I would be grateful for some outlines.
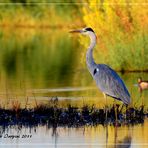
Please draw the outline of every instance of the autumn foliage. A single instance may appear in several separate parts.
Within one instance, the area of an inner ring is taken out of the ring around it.
[[[92,27],[95,31],[98,37],[98,45],[96,50],[94,54],[96,61],[105,63],[109,64],[117,70],[138,71],[140,70],[143,71],[147,70],[148,64],[148,12],[147,5],[139,0],[131,1],[133,0],[122,0],[118,1],[114,0],[110,0],[109,2],[103,0],[101,1],[93,0],[89,0],[82,9],[83,15],[83,19],[86,25]],[[86,46],[85,40],[81,37],[81,43]]]

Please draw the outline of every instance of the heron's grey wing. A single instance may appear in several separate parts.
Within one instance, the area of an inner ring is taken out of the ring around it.
[[[104,64],[98,64],[94,70],[94,74],[93,76],[95,80],[97,85],[100,89],[102,91],[106,94],[113,97],[123,101],[123,103],[128,104],[130,103],[130,95],[127,89],[122,80],[116,72],[108,66]]]

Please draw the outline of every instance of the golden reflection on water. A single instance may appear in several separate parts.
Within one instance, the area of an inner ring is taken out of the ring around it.
[[[15,144],[18,148],[22,146],[19,144],[22,144],[33,145],[37,147],[43,146],[47,146],[51,148],[58,148],[73,147],[92,148],[102,147],[102,148],[106,147],[107,148],[122,148],[133,147],[144,148],[148,147],[148,120],[145,120],[144,124],[126,126],[126,125],[120,127],[116,127],[108,125],[107,127],[105,126],[100,125],[94,126],[88,126],[75,128],[61,127],[53,128],[49,128],[46,126],[40,126],[31,128],[31,129],[23,127],[23,128],[19,130],[18,127],[12,127],[7,130],[3,134],[3,135],[7,133],[8,135],[17,134],[21,135],[24,134],[28,135],[32,134],[32,138],[28,139],[21,139],[23,138],[16,139],[14,138],[13,140],[8,138],[8,139],[1,138],[1,143],[6,144]]]
[[[97,142],[95,141],[100,141],[100,143],[104,145],[106,144],[107,147],[114,147],[115,144],[117,146],[115,147],[125,146],[129,147],[131,145],[136,145],[140,147],[148,146],[148,120],[146,120],[143,125],[127,126],[126,125],[124,126],[119,127],[109,126],[109,125],[105,127],[101,126],[98,126],[89,128],[86,127],[85,133],[86,139],[88,139],[93,143]]]

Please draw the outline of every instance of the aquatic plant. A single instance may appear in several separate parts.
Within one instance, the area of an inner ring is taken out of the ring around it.
[[[100,124],[104,125],[109,124],[115,125],[116,121],[115,120],[115,105],[108,107],[107,122],[105,119],[105,108],[100,109],[93,106],[84,106],[81,108],[76,107],[69,105],[65,108],[60,108],[55,105],[52,106],[42,105],[43,104],[39,105],[34,108],[26,109],[26,108],[17,110],[13,109],[6,109],[0,108],[0,126],[9,126],[13,125],[28,126],[30,127],[40,125],[57,126],[62,126],[75,127],[87,125],[95,125]],[[119,109],[119,105],[117,105],[117,111],[118,125],[133,124],[137,124],[142,123],[144,122],[144,118],[148,117],[148,112],[144,111],[144,106],[139,107],[141,108],[126,107],[126,111],[122,111],[122,109]]]

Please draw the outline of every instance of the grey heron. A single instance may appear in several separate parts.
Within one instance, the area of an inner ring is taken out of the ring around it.
[[[90,40],[90,44],[87,51],[86,56],[86,60],[87,66],[89,71],[96,83],[96,84],[101,91],[105,94],[106,97],[109,96],[117,100],[119,100],[123,102],[123,103],[127,105],[131,103],[130,95],[127,88],[126,87],[123,81],[119,76],[112,68],[105,64],[96,64],[93,57],[93,50],[96,44],[97,39],[95,33],[92,28],[86,27],[88,28],[84,28],[81,30],[74,30],[69,32],[72,33],[80,33],[89,36]]]

